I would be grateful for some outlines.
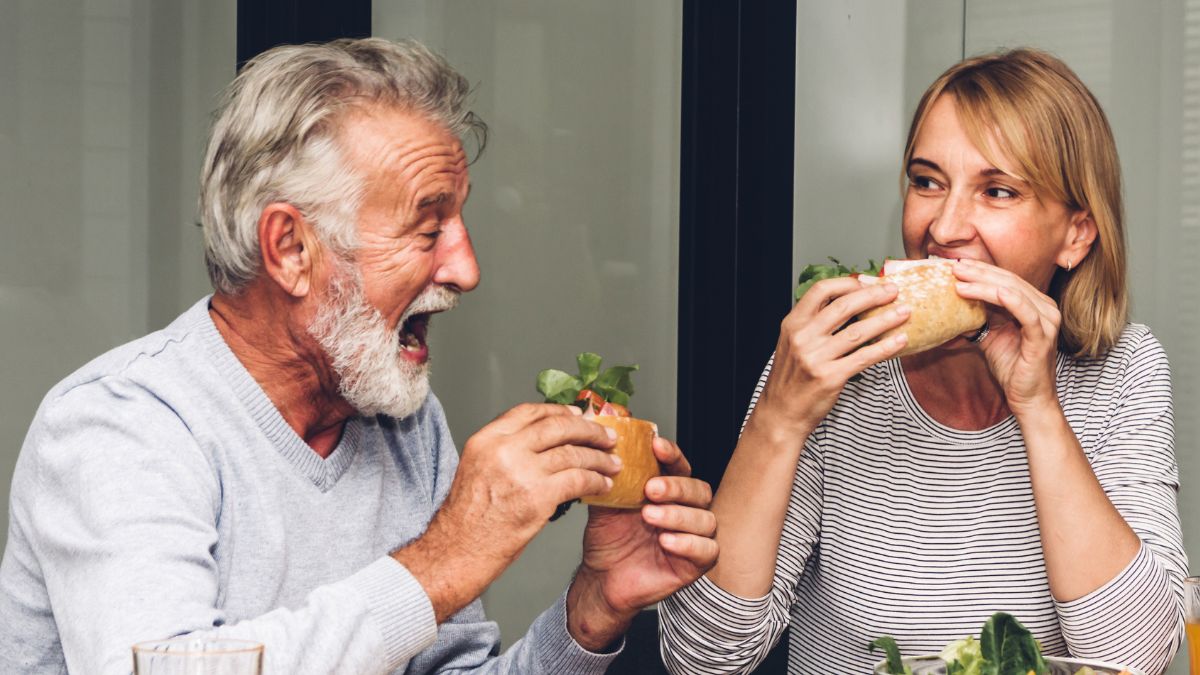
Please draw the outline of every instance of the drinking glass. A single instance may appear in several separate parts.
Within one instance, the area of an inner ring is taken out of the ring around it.
[[[252,641],[231,639],[185,638],[171,639],[138,643],[133,646],[134,675],[261,675],[263,651],[263,645]]]
[[[1190,668],[1190,675],[1200,675],[1200,576],[1195,576],[1184,579],[1184,606]]]

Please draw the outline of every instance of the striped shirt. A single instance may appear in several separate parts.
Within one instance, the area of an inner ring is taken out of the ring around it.
[[[835,407],[807,440],[796,470],[772,587],[766,598],[741,598],[726,592],[704,577],[661,604],[662,655],[673,673],[746,673],[762,660],[790,624],[789,674],[869,673],[882,656],[867,652],[868,642],[882,635],[894,635],[905,655],[936,653],[952,640],[975,634],[994,611],[1009,611],[1034,633],[1045,654],[1107,660],[1159,674],[1171,660],[1182,639],[1182,579],[1187,568],[1176,501],[1178,474],[1173,452],[1173,424],[1169,366],[1160,344],[1143,325],[1129,325],[1105,357],[1086,359],[1058,355],[1057,386],[1064,412],[1106,494],[1141,540],[1139,552],[1120,574],[1090,594],[1069,602],[1056,602],[1049,591],[1023,438],[1014,417],[979,431],[962,431],[940,424],[921,409],[907,385],[899,360],[878,364],[847,385]],[[752,411],[772,367],[769,362],[750,403]]]

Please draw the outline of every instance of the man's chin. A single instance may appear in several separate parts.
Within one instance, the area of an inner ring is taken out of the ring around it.
[[[417,412],[424,405],[430,390],[427,368],[421,364],[419,373],[408,373],[401,378],[404,382],[389,382],[387,386],[375,388],[368,391],[362,386],[353,391],[343,391],[343,397],[360,415],[367,417],[382,415],[398,419],[406,418]],[[410,368],[417,364],[405,364]]]

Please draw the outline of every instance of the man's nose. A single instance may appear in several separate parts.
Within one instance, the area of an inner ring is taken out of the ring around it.
[[[970,240],[974,237],[975,229],[972,223],[973,214],[971,201],[968,195],[951,193],[947,196],[929,229],[929,234],[933,241],[943,246]]]
[[[480,278],[480,270],[468,231],[461,219],[444,229],[438,243],[439,249],[436,272],[432,281],[455,288],[463,292],[471,291],[478,285]]]

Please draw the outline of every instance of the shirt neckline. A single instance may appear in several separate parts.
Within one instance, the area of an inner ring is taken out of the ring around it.
[[[1018,426],[1015,417],[1011,414],[995,424],[980,430],[965,430],[953,428],[938,421],[928,414],[920,405],[908,385],[900,359],[894,359],[884,362],[893,385],[893,389],[902,408],[923,430],[936,438],[951,444],[963,446],[975,446],[1011,434]],[[1056,376],[1061,373],[1065,363],[1065,356],[1059,351],[1056,360]]]
[[[215,325],[209,312],[211,294],[191,309],[196,313],[193,324],[201,337],[207,352],[218,371],[275,449],[300,473],[322,492],[331,490],[353,462],[357,453],[362,432],[361,418],[353,417],[347,420],[338,443],[330,455],[323,459],[291,428],[265,392],[232,351]]]

